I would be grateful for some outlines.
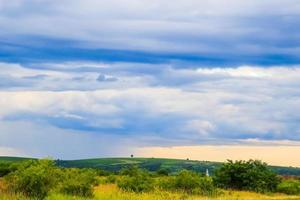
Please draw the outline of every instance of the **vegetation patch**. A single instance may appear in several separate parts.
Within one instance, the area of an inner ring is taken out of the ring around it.
[[[214,176],[214,181],[216,185],[222,188],[226,189],[243,190],[259,192],[263,193],[270,192],[275,192],[278,184],[280,183],[280,179],[277,174],[276,174],[267,167],[267,164],[260,161],[255,160],[243,161],[238,161],[234,162],[229,160],[227,163],[223,164],[220,168],[215,171]]]
[[[247,161],[229,161],[210,173],[205,174],[192,170],[183,169],[176,173],[172,172],[169,167],[164,167],[156,165],[152,165],[153,169],[157,167],[157,170],[152,172],[140,168],[140,164],[128,166],[121,170],[116,172],[107,171],[98,169],[78,168],[65,168],[57,166],[57,161],[47,160],[27,160],[23,161],[0,163],[0,171],[4,177],[0,178],[0,200],[23,200],[36,199],[40,200],[45,199],[49,200],[68,199],[102,199],[117,200],[128,199],[132,200],[137,199],[177,200],[200,200],[209,198],[218,199],[266,199],[286,200],[289,199],[300,199],[300,181],[296,179],[281,179],[264,162],[251,160]],[[165,162],[171,163],[175,161],[166,159]],[[282,194],[294,195],[296,196],[287,196]],[[137,162],[143,159],[136,159]],[[259,194],[257,193],[264,193],[268,195]]]
[[[279,184],[277,188],[277,191],[283,193],[293,195],[300,195],[300,180],[285,180]]]

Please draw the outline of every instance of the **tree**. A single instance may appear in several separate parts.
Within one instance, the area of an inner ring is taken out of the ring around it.
[[[154,187],[152,178],[150,176],[149,172],[146,171],[138,168],[135,166],[133,166],[133,167],[122,170],[123,171],[119,174],[123,175],[118,181],[117,183],[118,187],[122,189],[122,190],[134,192],[146,192],[152,190]]]
[[[277,190],[278,192],[287,194],[292,195],[299,195],[300,193],[300,180],[295,180],[291,179],[293,180],[285,180],[280,183],[277,188]]]
[[[158,174],[156,175],[163,176],[168,176],[169,174],[169,170],[164,168],[159,169],[156,173]]]
[[[51,189],[55,184],[57,180],[56,179],[57,176],[54,174],[57,172],[54,166],[54,162],[50,160],[31,160],[23,163],[19,165],[16,171],[12,173],[5,177],[5,179],[8,185],[9,190],[13,192],[20,193],[28,197],[35,199],[44,199],[48,194]]]
[[[247,190],[251,191],[262,192],[272,192],[276,190],[276,188],[280,181],[279,177],[272,171],[268,168],[267,164],[257,160],[241,161],[234,161],[228,160],[228,162],[224,164],[218,169],[214,172],[214,182],[220,187],[227,189]]]
[[[66,194],[80,196],[89,197],[93,197],[93,187],[96,182],[96,170],[88,169],[59,168],[55,166],[55,162],[51,160],[30,160],[19,164],[16,170],[5,177],[6,185],[8,186],[8,190],[13,193],[19,193],[31,199],[45,199],[50,191],[55,191]]]
[[[96,175],[97,175],[95,170],[88,169],[84,169],[68,168],[70,169],[65,169],[61,170],[61,178],[60,183],[58,187],[58,191],[65,194],[86,197],[92,197],[93,195],[93,187],[96,183]]]
[[[186,170],[182,170],[175,178],[175,183],[174,185],[176,189],[182,190],[185,192],[189,193],[193,193],[205,195],[211,195],[215,192],[216,188],[214,187],[212,179],[208,177],[202,176],[194,172]]]
[[[10,173],[10,164],[6,162],[1,162],[0,165],[0,177],[2,177]]]

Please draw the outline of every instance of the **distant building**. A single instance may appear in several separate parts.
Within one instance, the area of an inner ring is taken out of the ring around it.
[[[209,171],[210,170],[206,169],[206,176],[209,177],[210,176]]]
[[[132,153],[130,157],[133,158],[134,156]]]

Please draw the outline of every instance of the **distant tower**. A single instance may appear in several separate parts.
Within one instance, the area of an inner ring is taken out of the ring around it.
[[[209,177],[210,175],[209,176],[209,171],[210,170],[206,169],[206,176]]]

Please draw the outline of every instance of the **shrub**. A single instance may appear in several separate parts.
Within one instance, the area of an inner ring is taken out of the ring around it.
[[[120,172],[119,174],[125,176],[132,176],[130,177],[134,176],[139,175],[137,174],[143,171],[136,166],[130,166],[132,167],[123,168]]]
[[[59,192],[69,195],[73,195],[85,197],[92,197],[93,195],[93,185],[96,184],[96,172],[92,170],[86,170],[76,169],[70,168],[72,169],[63,169],[61,172],[61,181],[58,187]]]
[[[49,160],[34,160],[30,161],[27,161],[20,164],[19,165],[16,171],[11,173],[5,177],[6,184],[9,191],[15,193],[19,193],[31,199],[43,199],[52,191],[57,191],[64,194],[81,196],[85,197],[89,197],[93,196],[93,186],[96,182],[96,171],[87,169],[64,169],[56,167],[54,162]]]
[[[292,195],[299,195],[300,193],[300,181],[298,180],[286,180],[282,181],[278,186],[277,189],[278,192],[287,194]]]
[[[169,175],[169,171],[167,169],[163,168],[160,169],[156,172],[158,176],[168,176]]]
[[[205,195],[212,195],[215,193],[216,189],[211,178],[202,176],[196,173],[191,171],[183,170],[176,176],[174,180],[174,184],[173,184],[176,189],[183,190],[184,192]]]
[[[12,172],[16,171],[18,166],[18,164],[16,163],[4,162],[0,162],[0,177],[3,177],[7,175]]]
[[[10,173],[11,171],[10,167],[10,163],[6,162],[0,162],[0,177],[2,177]]]
[[[106,183],[113,184],[111,183],[116,183],[117,181],[117,177],[114,175],[110,175],[106,177],[105,182]]]
[[[54,162],[49,160],[35,160],[33,161],[27,161],[19,165],[17,170],[5,177],[6,182],[9,190],[15,193],[20,193],[28,197],[35,199],[44,199],[52,188],[56,181],[55,175],[56,169],[54,166]]]
[[[108,176],[112,173],[104,170],[99,169],[95,169],[97,175],[100,176]]]
[[[123,174],[123,175],[117,182],[118,187],[123,190],[127,191],[138,192],[146,192],[150,191],[154,188],[153,181],[148,172],[137,168],[136,167],[132,167],[134,168],[124,170],[121,174]]]
[[[182,170],[176,177],[175,179],[174,186],[176,189],[180,189],[186,192],[190,193],[194,192],[192,191],[197,188],[200,181],[200,177],[194,172],[189,171],[185,170]]]
[[[157,180],[157,184],[161,189],[173,191],[180,191],[189,194],[195,194],[207,196],[215,196],[219,193],[218,189],[214,186],[212,178],[200,175],[194,172],[186,170],[182,170],[179,174],[175,176],[161,177]]]
[[[272,192],[276,190],[278,184],[279,184],[280,180],[277,175],[268,168],[267,164],[260,161],[255,160],[243,161],[238,161],[234,162],[230,160],[227,163],[223,164],[220,168],[215,171],[214,176],[214,182],[219,186],[223,188],[228,189],[246,190],[258,192]]]

